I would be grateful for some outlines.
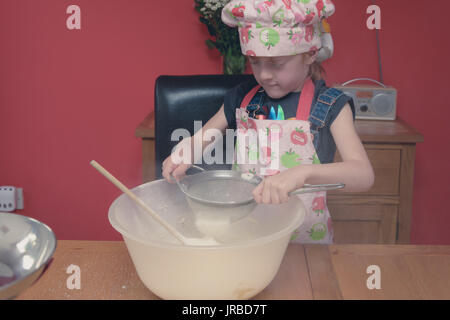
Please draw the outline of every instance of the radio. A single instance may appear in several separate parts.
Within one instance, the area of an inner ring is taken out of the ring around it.
[[[386,86],[379,82],[371,79],[363,78],[355,79],[342,84],[333,86],[333,87],[342,91],[353,99],[355,107],[356,115],[355,114],[356,119],[385,120],[396,120],[396,109],[397,91],[395,88]],[[357,80],[365,80],[372,81],[378,84],[380,86],[360,85],[356,85],[348,86],[348,84]]]

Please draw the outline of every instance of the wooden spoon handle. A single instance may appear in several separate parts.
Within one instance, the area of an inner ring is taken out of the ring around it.
[[[178,233],[173,227],[168,224],[162,219],[152,210],[139,198],[133,193],[123,184],[105,169],[99,164],[94,160],[89,163],[111,182],[134,201],[138,204],[146,211],[164,227],[175,237],[184,244],[186,244],[183,236]]]

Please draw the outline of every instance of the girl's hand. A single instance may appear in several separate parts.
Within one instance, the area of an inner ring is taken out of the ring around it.
[[[185,175],[185,173],[191,166],[191,164],[176,164],[172,161],[172,157],[170,156],[163,161],[162,168],[162,176],[170,183],[175,183],[175,182],[171,176],[171,175],[178,181],[183,179]]]
[[[186,139],[179,143],[172,154],[163,161],[162,166],[162,174],[165,179],[170,183],[175,183],[171,175],[178,181],[184,178],[186,171],[191,167],[192,159],[191,157],[186,157],[188,158],[182,160],[186,162],[179,163],[179,161],[174,161],[174,156],[173,158],[174,153],[180,153],[181,157],[183,154],[183,145],[186,148],[190,148],[191,143],[190,139]]]
[[[304,167],[298,165],[297,167],[286,170],[276,175],[270,176],[264,179],[253,191],[254,198],[257,203],[272,204],[280,204],[288,201],[290,192],[300,188],[304,185],[308,175]]]

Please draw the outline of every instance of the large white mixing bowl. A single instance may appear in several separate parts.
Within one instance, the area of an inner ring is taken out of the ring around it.
[[[262,291],[274,278],[278,270],[293,231],[303,222],[305,210],[301,201],[293,196],[289,202],[279,205],[260,205],[247,217],[231,225],[227,232],[216,238],[222,244],[211,246],[183,246],[150,216],[138,207],[123,194],[112,203],[109,209],[109,222],[123,237],[139,277],[146,286],[155,294],[164,299],[248,299]],[[200,233],[195,227],[194,216],[183,194],[175,184],[170,184],[163,180],[157,180],[137,187],[131,190],[158,214],[185,235],[191,237],[201,237]]]

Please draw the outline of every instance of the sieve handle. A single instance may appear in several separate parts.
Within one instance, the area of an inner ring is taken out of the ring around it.
[[[198,170],[202,172],[206,171],[206,170],[199,166],[195,165],[190,165],[192,166],[187,169],[192,168],[193,168]],[[176,179],[175,178],[172,174],[170,174],[170,178],[171,180],[176,182],[181,189],[182,187],[182,186],[178,180]]]
[[[89,163],[96,169],[118,188],[127,195],[135,202],[139,205],[155,219],[169,232],[182,243],[186,244],[185,238],[180,234],[172,227],[168,224],[162,219],[152,210],[139,198],[117,179],[99,164],[93,160]]]
[[[314,185],[306,184],[301,188],[291,192],[290,195],[301,194],[315,192],[323,191],[340,189],[345,187],[345,184],[341,183],[337,183],[339,184],[328,184]]]
[[[172,174],[170,174],[170,178],[171,180],[176,182],[181,189],[184,190],[185,187],[176,179],[175,178]],[[198,170],[202,172],[206,171],[206,170],[199,166],[195,165],[190,165],[192,166],[187,169],[192,168],[193,168]]]
[[[199,166],[195,165],[191,165],[191,168],[193,168],[203,172],[206,171],[205,169]]]

